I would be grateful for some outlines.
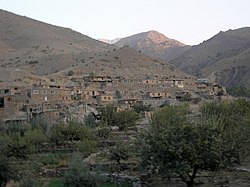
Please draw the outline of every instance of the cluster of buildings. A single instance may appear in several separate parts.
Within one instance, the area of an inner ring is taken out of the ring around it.
[[[8,122],[11,121],[29,121],[38,115],[44,114],[50,119],[55,121],[66,115],[70,115],[73,107],[84,106],[82,115],[92,108],[97,109],[112,104],[121,110],[132,108],[135,104],[150,105],[153,107],[158,107],[165,104],[174,104],[180,101],[190,101],[196,97],[202,97],[206,99],[213,99],[218,96],[222,97],[226,96],[226,91],[223,87],[210,83],[205,79],[198,79],[196,83],[193,85],[186,83],[187,79],[163,78],[159,78],[158,76],[150,77],[146,79],[128,79],[121,77],[114,77],[97,75],[79,76],[72,76],[68,78],[70,79],[72,84],[66,86],[52,85],[43,85],[39,83],[28,88],[20,86],[18,87],[0,83],[0,121]]]

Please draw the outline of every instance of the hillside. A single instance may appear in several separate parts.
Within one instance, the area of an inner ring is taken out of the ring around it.
[[[250,56],[250,27],[242,28],[219,33],[210,39],[204,42],[199,45],[192,47],[179,57],[169,62],[181,70],[194,75],[201,77],[209,77],[214,80],[228,87],[232,87],[243,86],[250,87],[250,62],[249,64]]]
[[[0,82],[13,82],[17,84],[31,84],[38,81],[47,82],[52,79],[58,83],[65,83],[65,75],[70,71],[78,72],[80,74],[88,74],[92,72],[96,74],[130,77],[145,77],[153,75],[158,75],[180,77],[185,77],[185,74],[175,70],[174,68],[159,59],[149,57],[130,48],[124,47],[119,48],[115,46],[101,42],[67,28],[55,26],[34,20],[26,17],[13,14],[6,11],[0,10]]]
[[[180,55],[187,50],[190,46],[183,44],[176,40],[168,38],[164,35],[156,31],[147,31],[149,32],[145,32],[134,35],[124,38],[120,39],[115,45],[119,46],[120,47],[127,45],[150,56],[157,57],[162,59],[166,61],[173,59],[178,56]]]

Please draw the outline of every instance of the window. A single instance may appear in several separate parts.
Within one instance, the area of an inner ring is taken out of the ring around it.
[[[51,90],[51,94],[55,94],[55,90]]]
[[[0,97],[0,108],[4,108],[4,97]]]
[[[7,100],[8,102],[12,101],[12,98],[8,97]]]
[[[43,89],[42,94],[47,94],[47,92],[48,91],[44,90]]]
[[[33,90],[33,94],[38,94],[38,90]]]

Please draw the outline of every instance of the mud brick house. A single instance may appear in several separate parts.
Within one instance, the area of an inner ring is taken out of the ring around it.
[[[105,83],[109,83],[107,82],[111,83],[112,82],[112,78],[110,76],[106,76],[98,75],[97,76],[93,76],[92,79],[93,82]]]
[[[112,94],[108,93],[102,95],[98,96],[97,95],[97,100],[100,105],[104,105],[113,103],[114,101],[114,96]]]
[[[12,114],[16,111],[15,102],[15,97],[13,91],[14,90],[10,88],[6,85],[1,84],[0,87],[0,120],[5,119],[3,118],[7,117]]]
[[[173,81],[173,85],[179,88],[184,88],[184,80],[180,79],[174,79]]]
[[[0,120],[6,118],[11,115],[13,115],[16,111],[15,100],[15,96],[10,94],[3,94],[5,95],[0,95]]]
[[[151,84],[149,85],[155,84],[153,85],[158,84],[162,82],[159,80],[154,80],[148,79],[146,80],[142,80],[142,83],[145,84]]]
[[[140,101],[139,98],[131,97],[127,97],[129,98],[119,99],[117,101],[119,111],[120,110],[130,109],[131,108],[135,105]]]
[[[56,102],[54,101],[61,102],[69,102],[73,100],[72,95],[71,89],[62,87],[60,86],[38,86],[31,88],[27,93],[30,99],[30,103],[34,103],[49,102]]]
[[[165,91],[150,91],[152,92],[148,92],[147,95],[148,98],[152,99],[167,98],[171,97],[171,94],[169,92]]]

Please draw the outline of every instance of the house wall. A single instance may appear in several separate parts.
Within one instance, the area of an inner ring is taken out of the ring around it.
[[[70,89],[54,88],[46,88],[40,87],[42,88],[34,88],[30,90],[30,101],[31,103],[44,102],[65,101],[70,101],[72,100],[71,95],[71,91]]]
[[[170,93],[166,92],[151,92],[147,94],[149,95],[148,96],[152,98],[159,98],[163,97],[164,98],[169,97],[172,95]]]
[[[109,95],[100,95],[102,96],[98,96],[98,101],[103,102],[113,102],[114,100],[113,96]]]
[[[0,103],[1,101],[0,110],[0,119],[2,119],[9,116],[10,115],[11,115],[15,114],[16,110],[15,103],[15,99],[14,95],[6,95],[4,96],[0,96]]]

